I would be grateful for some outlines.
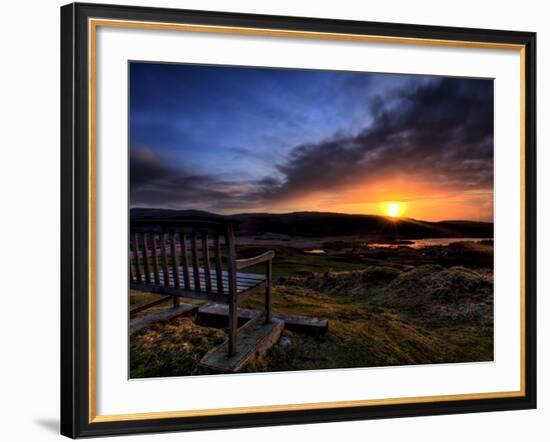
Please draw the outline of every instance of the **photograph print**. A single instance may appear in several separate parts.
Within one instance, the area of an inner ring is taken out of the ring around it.
[[[459,363],[488,362],[494,359],[493,304],[494,90],[493,79],[383,73],[139,62],[129,62],[129,378],[142,378]]]

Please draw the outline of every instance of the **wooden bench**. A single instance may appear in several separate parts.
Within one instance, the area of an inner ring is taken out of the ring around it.
[[[269,324],[272,320],[271,306],[272,262],[274,251],[268,251],[256,257],[245,259],[237,259],[232,225],[222,219],[180,218],[161,218],[159,219],[132,219],[130,225],[130,288],[137,290],[162,294],[167,296],[132,310],[130,314],[153,306],[172,298],[174,307],[178,307],[180,297],[226,303],[229,307],[228,346],[228,356],[234,356],[237,348],[238,324],[238,302],[240,298],[260,290],[265,291],[265,304],[264,321]],[[244,273],[239,270],[262,263],[265,267],[264,274]]]

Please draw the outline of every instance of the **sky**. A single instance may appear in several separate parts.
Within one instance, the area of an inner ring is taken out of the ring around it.
[[[146,63],[131,62],[130,69],[130,206],[202,210],[224,214],[258,212],[280,213],[310,211],[387,215],[388,203],[398,204],[402,216],[425,220],[493,220],[493,80],[377,73]]]

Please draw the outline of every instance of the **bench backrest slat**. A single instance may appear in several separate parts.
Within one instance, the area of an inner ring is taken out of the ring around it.
[[[217,292],[219,293],[223,293],[224,289],[223,290],[222,257],[222,252],[220,240],[220,235],[214,235],[215,261],[216,278]]]
[[[170,284],[169,272],[168,267],[168,261],[166,245],[166,235],[163,231],[160,235],[160,242],[161,258],[163,273],[163,279],[164,285],[168,287]]]
[[[157,237],[156,233],[153,232],[151,235],[152,241],[152,256],[154,275],[154,280],[156,285],[160,285],[160,277],[159,266],[157,250],[158,246]]]
[[[145,280],[149,285],[151,282],[151,278],[149,262],[148,241],[148,235],[145,231],[143,234],[142,232],[142,257],[144,268]]]
[[[177,250],[177,242],[176,233],[173,232],[169,233],[170,243],[170,254],[172,266],[172,275],[175,287],[180,288],[179,266],[179,262]]]
[[[198,248],[197,235],[194,230],[191,234],[191,241],[192,263],[193,268],[194,286],[195,290],[199,292],[201,291],[200,277],[199,254]]]
[[[182,261],[182,266],[184,281],[184,286],[186,289],[190,289],[189,264],[188,251],[187,239],[184,232],[179,232],[180,240],[180,246]]]
[[[205,291],[211,294],[212,290],[211,277],[210,270],[211,272],[210,261],[209,249],[208,240],[208,235],[205,231],[202,235],[202,253],[204,266],[205,284]]]
[[[141,284],[142,278],[141,274],[140,263],[138,245],[138,234],[134,232],[131,236],[131,245],[133,258],[133,262],[134,274],[137,282]]]

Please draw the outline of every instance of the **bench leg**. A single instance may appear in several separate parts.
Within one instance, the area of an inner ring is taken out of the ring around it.
[[[268,260],[266,263],[266,277],[265,300],[265,322],[270,324],[272,316],[271,306],[272,272],[272,261]]]
[[[237,344],[238,322],[238,311],[237,298],[236,294],[231,294],[229,302],[229,316],[228,345],[228,356],[230,357],[235,355],[237,351]]]

